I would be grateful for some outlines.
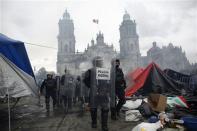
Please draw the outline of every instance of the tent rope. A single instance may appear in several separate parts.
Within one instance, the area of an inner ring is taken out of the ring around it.
[[[49,48],[52,49],[57,50],[57,48],[48,46],[36,44],[25,42],[23,43],[29,45],[37,46],[45,48]]]
[[[11,131],[11,120],[10,117],[11,119],[10,110],[10,100],[9,96],[10,98],[9,93],[9,88],[7,86],[7,90],[8,100],[8,111],[9,125],[9,131]]]

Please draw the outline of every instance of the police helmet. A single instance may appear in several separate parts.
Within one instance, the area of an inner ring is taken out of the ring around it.
[[[115,61],[120,63],[120,61],[121,60],[117,59]]]
[[[51,77],[52,79],[53,75],[52,73],[48,73],[47,75],[47,79],[49,77]]]
[[[96,56],[93,60],[92,62],[94,67],[102,67],[103,65],[103,58],[99,56]]]

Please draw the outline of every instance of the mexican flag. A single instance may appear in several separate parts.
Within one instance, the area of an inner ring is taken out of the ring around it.
[[[189,108],[184,97],[182,96],[179,96],[175,97],[168,97],[167,100],[167,104],[171,107],[178,106],[182,107]]]

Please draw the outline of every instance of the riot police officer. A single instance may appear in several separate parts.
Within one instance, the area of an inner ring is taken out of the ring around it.
[[[57,86],[56,81],[57,80],[53,79],[53,75],[51,74],[47,74],[47,79],[45,79],[42,83],[40,90],[41,93],[43,93],[44,86],[45,88],[45,93],[46,91],[45,95],[45,99],[46,107],[47,112],[49,112],[50,102],[50,96],[53,100],[53,107],[57,106],[56,105],[56,84]]]
[[[68,111],[69,108],[71,111],[72,107],[72,102],[74,97],[75,89],[75,80],[73,76],[74,75],[71,75],[67,69],[65,69],[65,73],[61,78],[61,95],[63,99],[65,111],[66,114]]]
[[[109,108],[110,92],[110,80],[111,79],[106,77],[108,76],[110,77],[110,69],[108,72],[103,66],[103,59],[100,57],[95,57],[93,60],[93,68],[89,69],[85,74],[84,82],[86,85],[86,86],[90,88],[89,101],[90,110],[92,122],[92,128],[97,128],[97,110],[100,106],[101,110],[101,121],[102,131],[108,131],[108,127],[107,125]],[[99,71],[100,69],[100,73]]]
[[[111,71],[112,77],[112,81],[115,81],[112,84],[112,86],[115,86],[115,96],[116,94],[115,98],[118,97],[118,101],[117,105],[115,101],[115,108],[111,107],[111,118],[114,120],[118,119],[117,118],[116,116],[118,115],[119,117],[119,114],[120,110],[125,103],[126,102],[125,95],[125,91],[124,91],[126,87],[126,82],[124,78],[124,74],[122,70],[119,66],[120,66],[120,60],[118,59],[114,59],[116,60],[112,60],[112,66]],[[116,85],[113,85],[114,84]]]

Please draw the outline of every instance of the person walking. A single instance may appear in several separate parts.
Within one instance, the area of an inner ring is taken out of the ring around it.
[[[124,74],[121,68],[120,67],[120,60],[118,59],[114,59],[116,60],[112,60],[111,70],[112,80],[112,84],[110,85],[115,86],[115,97],[116,98],[114,99],[118,98],[118,103],[116,103],[116,99],[115,101],[115,108],[113,107],[111,107],[111,118],[112,120],[116,120],[118,115],[119,117],[120,115],[120,110],[125,103],[126,103],[125,94],[126,82],[124,78]]]
[[[41,94],[43,94],[43,90],[45,87],[45,93],[46,91],[45,95],[45,99],[46,107],[47,112],[49,112],[50,106],[50,96],[53,100],[53,106],[55,109],[56,103],[56,92],[57,86],[56,88],[57,83],[56,85],[56,80],[54,79],[52,74],[47,74],[47,78],[42,82],[40,90]]]

